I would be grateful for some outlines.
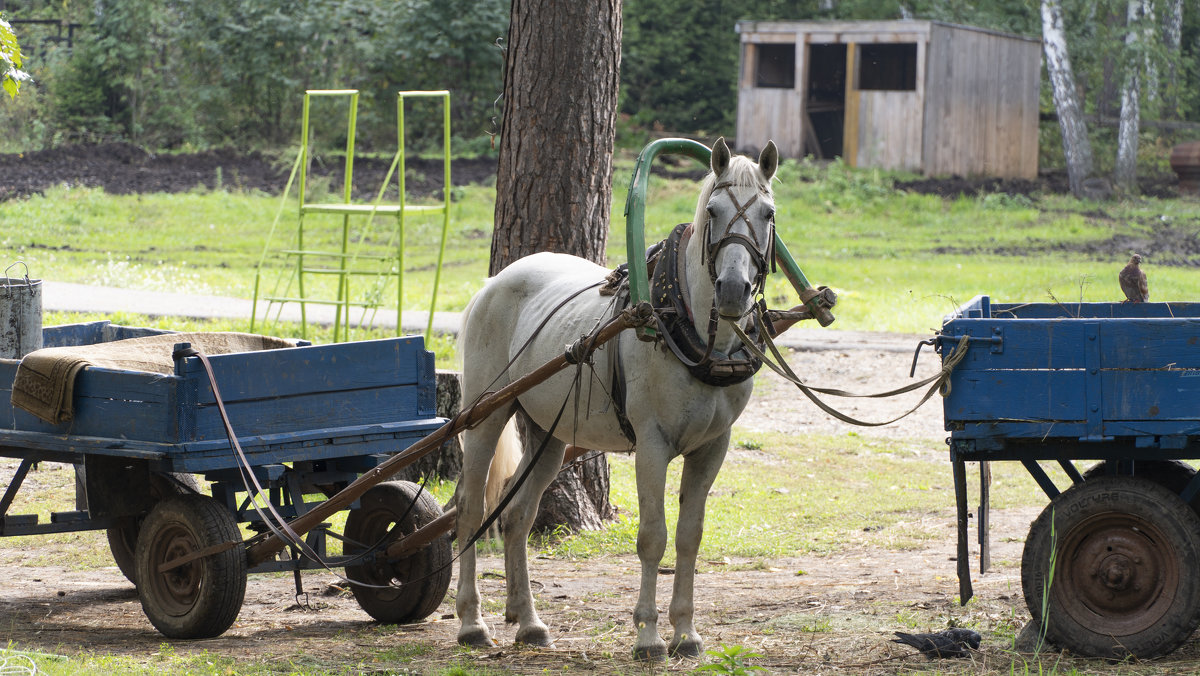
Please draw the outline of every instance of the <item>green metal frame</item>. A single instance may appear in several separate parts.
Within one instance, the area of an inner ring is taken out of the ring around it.
[[[351,322],[350,307],[361,307],[365,321],[367,311],[375,311],[381,306],[378,300],[353,300],[351,282],[355,276],[374,276],[376,289],[385,288],[388,277],[396,277],[396,336],[401,334],[406,216],[442,214],[442,232],[425,336],[431,335],[450,220],[451,169],[450,148],[450,108],[449,91],[403,91],[397,93],[397,151],[374,201],[370,204],[355,204],[352,199],[353,171],[359,91],[355,90],[306,90],[303,103],[301,147],[283,198],[285,203],[294,178],[299,170],[299,216],[295,248],[277,252],[293,260],[291,277],[284,292],[261,297],[268,303],[267,316],[272,305],[299,303],[303,337],[307,337],[308,303],[336,306],[333,341],[348,341]],[[444,189],[441,205],[408,205],[405,185],[405,103],[414,98],[440,98],[443,109],[443,161]],[[312,97],[349,97],[342,201],[335,203],[310,203],[306,200],[308,171],[312,152],[310,118]],[[362,245],[376,215],[391,216],[396,220],[387,247],[391,254],[363,254],[351,249],[351,218],[364,216],[368,219],[357,242]],[[309,250],[305,245],[305,217],[319,214],[341,215],[340,251]],[[304,281],[307,275],[336,275],[338,279],[336,298],[311,297]],[[272,226],[256,276],[251,331],[255,329],[261,273],[270,249],[272,237],[282,211],[283,204]],[[382,200],[387,188],[398,170],[399,204],[384,204]],[[364,271],[355,265],[360,259],[374,261],[378,269]],[[337,264],[326,266],[313,265],[313,260],[335,259]],[[297,296],[290,296],[291,281],[296,283]]]
[[[629,188],[625,209],[627,250],[631,304],[650,299],[646,258],[645,235],[645,204],[651,165],[654,159],[660,155],[682,155],[693,158],[707,167],[711,164],[711,150],[706,146],[693,140],[678,138],[665,138],[652,141],[639,153]],[[802,298],[811,294],[813,288],[776,231],[774,239],[776,261],[779,268]],[[817,316],[818,310],[832,321],[827,308],[818,308],[818,298],[814,297],[805,301]],[[656,330],[650,327],[641,327],[637,329],[639,337],[650,339],[656,336]]]

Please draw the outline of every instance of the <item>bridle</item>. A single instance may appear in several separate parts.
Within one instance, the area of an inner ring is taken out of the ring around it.
[[[744,205],[739,202],[732,189],[734,184],[727,181],[714,186],[713,191],[725,190],[736,211],[725,226],[725,230],[715,242],[711,238],[712,218],[710,214],[703,229],[704,245],[704,256],[711,282],[715,285],[717,280],[716,259],[722,249],[729,244],[737,244],[746,249],[756,266],[757,270],[752,292],[752,297],[757,297],[763,290],[767,274],[774,271],[774,219],[773,214],[769,220],[764,242],[757,242],[754,226],[747,215],[747,210],[756,202],[760,195],[768,195],[767,191],[761,187]],[[749,235],[732,231],[738,220],[745,222]]]
[[[728,355],[714,349],[720,320],[715,295],[710,306],[706,332],[697,331],[683,291],[684,284],[679,274],[679,258],[692,231],[692,225],[682,224],[671,233],[659,252],[652,276],[652,293],[659,338],[689,370],[694,377],[709,385],[724,387],[745,381],[757,372],[762,362],[745,348],[735,349]],[[745,247],[758,268],[751,297],[757,300],[750,311],[763,305],[761,297],[768,272],[768,261],[773,259],[774,219],[770,218],[763,242],[759,242],[747,212],[760,195],[770,195],[763,187],[743,205],[738,201],[732,190],[733,183],[725,182],[716,185],[713,190],[725,189],[736,210],[719,237],[714,242],[711,237],[712,218],[710,213],[700,235],[706,238],[700,248],[709,272],[711,282],[715,285],[717,278],[715,260],[723,247],[733,244]],[[739,219],[747,224],[749,235],[732,231]],[[752,323],[750,332],[758,334]]]

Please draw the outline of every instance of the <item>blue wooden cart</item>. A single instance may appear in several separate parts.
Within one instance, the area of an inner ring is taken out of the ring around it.
[[[968,340],[967,353],[955,369],[943,408],[954,475],[958,515],[958,569],[962,603],[971,598],[966,462],[979,462],[981,479],[978,512],[981,573],[988,569],[988,462],[1005,460],[1021,462],[1051,501],[1030,527],[1022,560],[1022,589],[1034,623],[1045,628],[1047,641],[1081,654],[1108,657],[1131,654],[1144,659],[1170,652],[1184,642],[1200,623],[1200,499],[1200,476],[1182,460],[1200,458],[1200,303],[995,303],[980,295],[948,316],[936,341],[944,361],[963,340]],[[1071,484],[1061,489],[1040,463],[1058,464]],[[1079,461],[1093,461],[1085,471]]]
[[[435,414],[436,383],[433,359],[419,336],[352,343],[216,355],[209,358],[225,405],[248,462],[241,462],[226,436],[210,384],[199,357],[176,355],[173,375],[88,367],[75,379],[74,418],[68,422],[52,425],[8,404],[19,361],[0,359],[0,455],[20,460],[0,501],[0,536],[104,529],[121,572],[137,585],[143,609],[153,625],[170,638],[195,638],[219,635],[233,623],[243,602],[247,572],[298,570],[322,565],[289,552],[251,566],[243,548],[239,523],[266,535],[269,528],[248,498],[251,473],[284,519],[303,515],[348,484],[446,422]],[[447,533],[404,558],[376,556],[379,542],[415,531],[442,515],[438,503],[412,483],[382,482],[351,505],[343,532],[335,533],[326,522],[301,534],[307,545],[331,567],[343,567],[361,607],[378,620],[391,623],[421,620],[438,606],[449,584],[451,548]],[[23,480],[39,462],[71,463],[78,467],[76,509],[52,513],[46,523],[36,514],[10,514]],[[85,345],[162,332],[94,323],[44,328],[44,346]],[[327,538],[341,539],[343,554],[329,557]],[[197,474],[209,482],[209,495],[198,491]],[[165,563],[195,553],[185,565]]]

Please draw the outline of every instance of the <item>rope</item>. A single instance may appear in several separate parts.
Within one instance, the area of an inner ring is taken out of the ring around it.
[[[762,316],[756,313],[755,317],[760,326],[760,333],[776,361],[772,360],[757,347],[754,342],[736,322],[729,321],[734,331],[746,347],[780,376],[796,385],[809,399],[823,411],[841,421],[858,426],[871,427],[886,425],[907,417],[927,402],[936,391],[944,397],[950,394],[950,377],[953,370],[967,354],[970,338],[965,335],[943,362],[939,373],[916,383],[885,392],[874,394],[856,394],[837,389],[808,387],[790,368],[761,324]],[[903,414],[884,422],[871,422],[859,420],[840,412],[819,399],[815,393],[844,397],[886,398],[916,390],[927,385],[931,385],[917,404]]]

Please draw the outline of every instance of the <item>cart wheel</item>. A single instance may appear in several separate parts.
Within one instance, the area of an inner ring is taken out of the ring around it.
[[[1186,463],[1178,460],[1132,460],[1132,475],[1147,479],[1168,489],[1177,495],[1181,493],[1196,473],[1196,470]],[[1082,475],[1085,480],[1107,475],[1107,461],[1101,461],[1088,469]],[[1200,494],[1190,503],[1195,511],[1200,512]],[[1122,471],[1121,476],[1129,476]]]
[[[1200,578],[1193,569],[1200,556],[1200,517],[1174,493],[1145,478],[1103,476],[1076,485],[1053,499],[1031,526],[1022,558],[1022,587],[1035,627],[1047,620],[1046,638],[1052,643],[1084,655],[1110,658],[1131,654],[1143,660],[1167,654],[1184,642],[1200,623]]]
[[[420,621],[436,610],[444,598],[451,579],[452,548],[449,533],[438,537],[429,545],[401,559],[393,561],[369,560],[363,564],[345,566],[348,580],[375,586],[352,585],[353,593],[361,608],[377,621],[390,624]],[[397,526],[400,533],[409,534],[441,515],[441,509],[432,496],[411,482],[395,481],[378,484],[361,497],[360,507],[351,511],[346,521],[344,554],[351,555],[361,553],[382,540],[389,531]]]
[[[111,553],[118,568],[127,579],[136,585],[134,557],[138,533],[146,515],[120,518],[117,525],[107,529],[107,537]],[[193,475],[185,473],[173,473],[169,474],[151,473],[148,490],[151,497],[155,503],[172,496],[199,492],[199,484]]]
[[[178,557],[223,543],[241,540],[241,535],[233,516],[225,507],[211,497],[192,494],[167,498],[154,507],[143,522],[135,555],[138,591],[143,610],[154,627],[169,638],[205,638],[219,635],[231,626],[242,606],[246,585],[247,562],[244,549],[239,546],[195,560],[169,571],[157,572],[160,566]]]

